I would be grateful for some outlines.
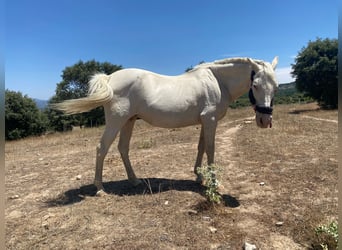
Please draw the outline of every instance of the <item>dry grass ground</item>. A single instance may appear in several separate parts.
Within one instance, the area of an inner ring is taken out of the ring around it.
[[[164,129],[152,127],[141,121],[137,122],[132,139],[130,156],[137,175],[144,179],[145,185],[133,189],[126,180],[126,174],[114,143],[104,163],[104,185],[108,195],[101,197],[94,196],[95,190],[93,185],[95,148],[101,135],[103,128],[87,129],[5,143],[6,171],[6,248],[11,249],[241,249],[245,241],[255,244],[260,249],[308,249],[316,241],[313,228],[322,222],[329,222],[337,217],[337,111],[318,111],[315,104],[301,105],[280,105],[275,107],[273,129],[258,129],[250,117],[254,115],[250,108],[230,110],[220,124],[217,132],[216,163],[223,168],[222,184],[225,205],[210,208],[203,197],[203,188],[194,182],[193,166],[196,156],[199,127],[190,127],[179,129]]]

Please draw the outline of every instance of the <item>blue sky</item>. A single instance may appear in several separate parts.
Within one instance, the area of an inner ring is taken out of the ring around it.
[[[183,73],[185,69],[202,61],[207,62],[228,57],[250,57],[271,62],[275,55],[279,56],[277,75],[280,83],[291,81],[290,77],[291,65],[299,51],[310,40],[314,40],[318,37],[327,38],[337,38],[338,30],[338,0],[289,0],[285,1],[275,0],[174,0],[170,1],[164,0],[60,0],[56,1],[36,0],[7,0],[6,4],[5,79],[6,89],[20,91],[32,98],[47,99],[54,95],[56,86],[61,80],[61,73],[65,67],[71,66],[81,60],[85,61],[94,59],[100,62],[106,61],[121,65],[125,68],[133,67],[147,69],[161,74],[174,75]]]

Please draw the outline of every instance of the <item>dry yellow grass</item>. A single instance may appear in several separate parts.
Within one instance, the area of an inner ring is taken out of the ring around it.
[[[260,249],[305,249],[315,242],[313,230],[320,222],[328,222],[337,218],[337,122],[337,111],[317,111],[315,104],[275,106],[273,129],[258,129],[254,121],[250,124],[247,118],[253,116],[253,111],[249,108],[230,110],[220,124],[217,132],[216,163],[223,168],[222,181],[225,206],[213,208],[206,205],[203,188],[194,182],[193,166],[196,155],[199,126],[171,130],[152,127],[140,121],[136,125],[131,144],[131,159],[137,175],[145,180],[145,185],[133,189],[126,180],[126,175],[114,142],[104,164],[104,185],[109,195],[102,197],[94,197],[95,189],[93,185],[95,148],[104,128],[86,129],[73,132],[26,139],[5,143],[6,177],[6,249],[241,249],[245,241],[255,244]]]

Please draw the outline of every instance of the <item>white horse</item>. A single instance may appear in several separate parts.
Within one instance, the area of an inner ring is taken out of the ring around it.
[[[135,120],[140,118],[152,125],[167,128],[174,128],[192,125],[201,124],[201,129],[197,157],[194,169],[198,182],[201,178],[196,169],[201,166],[204,153],[206,151],[208,164],[214,164],[215,136],[218,121],[224,116],[230,103],[249,90],[250,100],[256,112],[256,122],[259,127],[266,128],[272,126],[272,107],[274,93],[278,86],[274,72],[279,57],[275,57],[271,64],[263,61],[246,58],[237,58],[225,59],[199,65],[190,71],[178,76],[166,76],[139,69],[123,69],[110,75],[100,74],[94,75],[89,83],[89,92],[87,97],[78,99],[68,100],[53,106],[53,108],[61,110],[68,114],[74,114],[88,111],[99,106],[104,106],[106,125],[105,130],[96,151],[96,167],[94,184],[99,191],[103,190],[102,180],[103,162],[110,146],[120,131],[120,136],[118,148],[127,173],[128,179],[134,186],[141,183],[133,171],[129,157],[129,145]]]

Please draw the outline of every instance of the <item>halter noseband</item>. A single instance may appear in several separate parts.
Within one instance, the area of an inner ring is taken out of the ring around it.
[[[251,103],[255,108],[255,111],[258,111],[259,113],[272,115],[273,109],[273,97],[271,101],[270,107],[261,107],[257,105],[256,104],[256,100],[253,93],[252,87],[254,79],[255,74],[256,74],[254,70],[252,70],[251,75],[251,86],[249,92],[249,99]]]

